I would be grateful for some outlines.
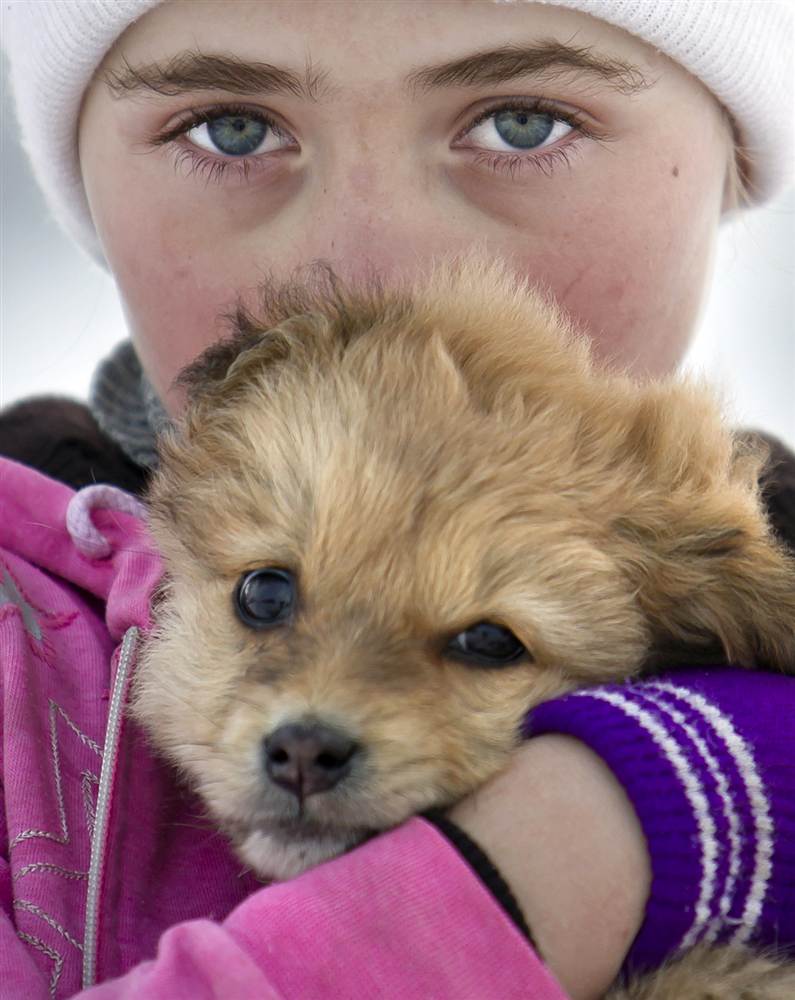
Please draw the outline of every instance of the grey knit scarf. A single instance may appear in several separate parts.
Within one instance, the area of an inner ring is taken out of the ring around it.
[[[110,436],[135,463],[146,468],[154,468],[157,464],[156,438],[159,433],[169,425],[170,421],[154,389],[145,374],[131,341],[127,340],[117,345],[109,356],[101,362],[94,374],[88,400],[89,408],[103,431]]]

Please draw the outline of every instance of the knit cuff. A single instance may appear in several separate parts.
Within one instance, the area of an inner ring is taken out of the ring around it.
[[[644,922],[627,956],[625,971],[640,971],[658,966],[666,957],[699,943],[727,942],[790,946],[795,942],[795,777],[791,749],[795,735],[795,679],[725,668],[678,671],[649,681],[582,690],[538,707],[527,717],[526,736],[561,733],[581,739],[605,761],[622,785],[639,817],[651,857],[652,881]]]

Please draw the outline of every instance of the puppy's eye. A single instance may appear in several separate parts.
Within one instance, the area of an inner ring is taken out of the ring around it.
[[[498,667],[517,661],[528,651],[510,630],[502,626],[486,621],[482,621],[459,633],[449,642],[445,650],[446,654],[465,663],[476,664],[488,667]]]
[[[281,624],[291,616],[296,602],[296,586],[294,576],[286,570],[271,568],[265,568],[252,571],[241,577],[235,592],[235,607],[237,615],[244,624],[257,629],[264,629]]]

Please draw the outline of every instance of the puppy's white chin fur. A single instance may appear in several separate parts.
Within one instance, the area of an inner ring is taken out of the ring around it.
[[[241,858],[254,869],[259,876],[278,881],[290,879],[323,862],[340,855],[363,839],[363,834],[358,836],[354,833],[347,837],[291,841],[280,836],[257,830],[248,835],[237,850]]]

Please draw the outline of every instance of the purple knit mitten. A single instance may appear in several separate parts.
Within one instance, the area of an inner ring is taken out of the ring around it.
[[[628,954],[625,969],[633,971],[656,967],[668,956],[699,943],[736,942],[795,950],[795,678],[725,667],[685,669],[638,682],[585,689],[541,705],[529,714],[524,734],[564,733],[582,740],[606,762],[621,783],[638,814],[648,844],[652,865],[652,886],[644,923]]]

